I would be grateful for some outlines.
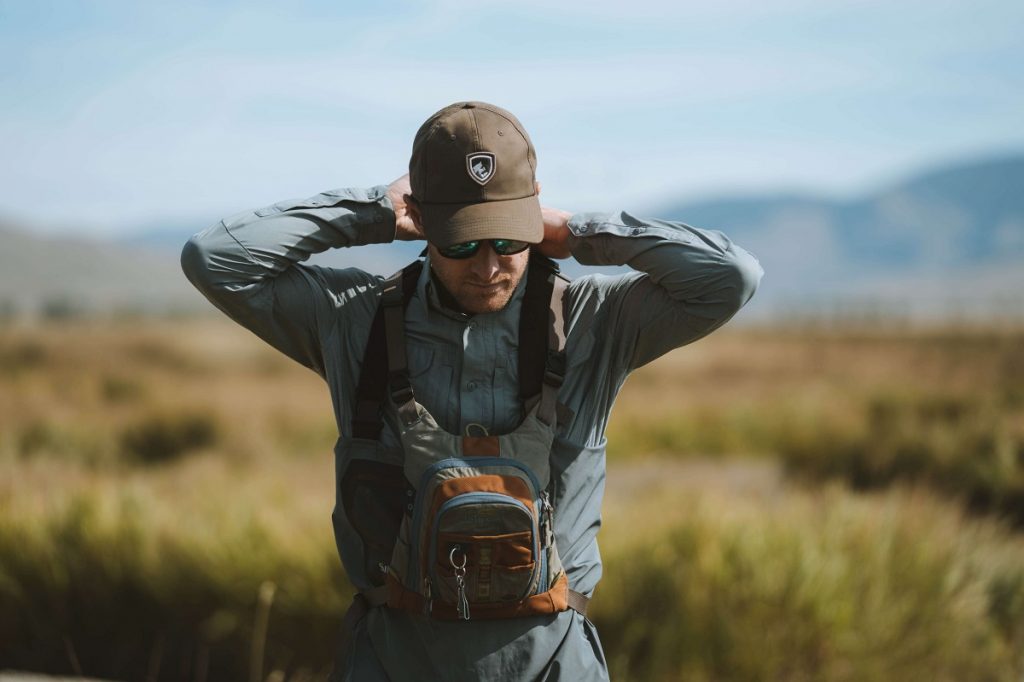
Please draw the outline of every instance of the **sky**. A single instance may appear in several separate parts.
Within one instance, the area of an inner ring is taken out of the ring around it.
[[[737,192],[812,191],[836,196],[856,195],[936,164],[1024,150],[1024,7],[1020,0],[772,0],[719,0],[713,3],[580,0],[329,2],[55,0],[0,0],[0,215],[36,230],[108,235],[191,225],[198,229],[233,212],[339,187],[384,184],[405,172],[415,130],[431,113],[456,100],[491,101],[517,114],[535,142],[543,202],[569,210],[654,210],[661,205]]]

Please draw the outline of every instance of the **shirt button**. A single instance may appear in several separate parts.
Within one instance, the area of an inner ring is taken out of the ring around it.
[[[581,233],[585,233],[589,231],[589,225],[587,224],[582,224],[577,230]]]
[[[470,391],[475,391],[477,387],[477,383],[474,381],[470,381],[467,385],[467,390]]]
[[[633,228],[632,231],[632,235],[637,235],[641,233],[643,229],[639,228]]]

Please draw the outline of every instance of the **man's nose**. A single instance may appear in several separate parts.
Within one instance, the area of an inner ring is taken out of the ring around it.
[[[488,281],[495,277],[500,271],[500,266],[499,257],[489,243],[485,242],[471,260],[471,270],[473,275],[481,281]]]

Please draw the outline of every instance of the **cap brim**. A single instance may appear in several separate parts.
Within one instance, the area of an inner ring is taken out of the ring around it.
[[[485,239],[506,239],[524,241],[536,244],[544,240],[543,220],[538,195],[501,201],[488,201],[465,204],[435,204],[421,203],[419,207],[423,225],[428,240],[441,249],[464,242]]]

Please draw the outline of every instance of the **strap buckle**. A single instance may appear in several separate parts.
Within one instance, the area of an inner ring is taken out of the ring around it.
[[[544,375],[544,382],[549,385],[555,388],[560,388],[564,381],[566,366],[566,358],[564,352],[549,349],[547,352]]]
[[[544,374],[544,383],[556,389],[560,388],[564,381],[564,375],[558,374],[548,370],[546,370]]]
[[[567,605],[572,609],[578,612],[585,617],[590,599],[582,593],[569,589],[567,593]]]
[[[406,404],[414,399],[414,394],[411,385],[407,384],[393,389],[390,394],[394,403],[399,406]]]

